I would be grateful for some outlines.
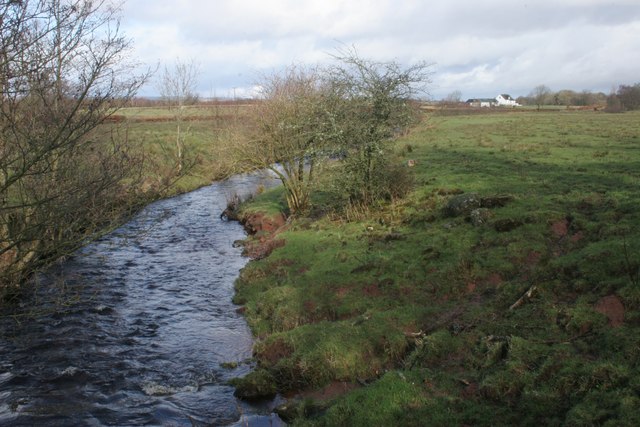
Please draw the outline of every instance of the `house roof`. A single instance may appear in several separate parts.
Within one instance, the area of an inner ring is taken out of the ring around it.
[[[506,100],[513,100],[509,94],[501,94],[502,97]]]
[[[494,98],[471,98],[473,99],[469,99],[465,102],[469,103],[476,102],[496,102],[496,99]]]

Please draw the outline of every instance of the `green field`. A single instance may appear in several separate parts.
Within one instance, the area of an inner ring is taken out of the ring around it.
[[[111,125],[124,137],[143,152],[146,160],[145,167],[146,184],[151,187],[164,187],[169,183],[169,195],[192,190],[237,172],[230,144],[233,140],[234,127],[241,126],[251,106],[247,104],[239,104],[228,103],[217,105],[204,105],[185,107],[181,113],[181,134],[184,139],[184,153],[185,167],[181,174],[176,174],[176,146],[177,128],[176,111],[165,107],[130,107],[119,110],[111,121],[116,123]]]
[[[249,263],[236,284],[236,302],[245,306],[245,314],[257,338],[254,352],[260,368],[237,385],[240,390],[250,388],[253,379],[292,397],[287,419],[298,425],[400,426],[404,425],[640,425],[640,113],[611,114],[591,111],[536,111],[449,115],[443,111],[431,113],[413,133],[394,142],[403,161],[414,160],[415,188],[408,197],[375,208],[332,213],[330,206],[316,206],[316,218],[296,218],[287,230],[272,238],[285,241],[269,257]],[[452,199],[474,194],[480,211],[455,215],[447,207]],[[283,203],[277,189],[256,198],[263,205]],[[317,394],[325,387],[349,393]]]

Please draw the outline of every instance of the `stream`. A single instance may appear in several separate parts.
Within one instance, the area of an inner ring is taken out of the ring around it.
[[[231,301],[234,281],[247,260],[232,243],[247,236],[239,223],[222,221],[219,216],[231,194],[249,194],[259,185],[272,186],[274,179],[257,175],[240,175],[186,194],[153,203],[122,227],[88,246],[36,278],[38,285],[32,296],[10,313],[0,312],[0,426],[129,426],[148,425],[171,426],[284,426],[272,410],[275,403],[250,404],[237,400],[227,382],[250,371],[252,336],[245,320]]]

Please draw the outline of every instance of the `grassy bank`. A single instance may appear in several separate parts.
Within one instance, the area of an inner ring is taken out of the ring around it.
[[[591,111],[565,111],[433,116],[412,133],[396,143],[405,160],[414,160],[415,189],[407,198],[367,211],[352,210],[346,215],[325,215],[316,219],[298,218],[276,237],[284,241],[265,259],[248,264],[236,284],[236,302],[242,305],[257,339],[254,352],[260,366],[238,389],[258,378],[267,392],[277,390],[292,397],[286,417],[299,425],[545,425],[640,424],[640,190],[640,114],[609,115]],[[271,206],[281,198],[276,189],[256,198],[257,202]],[[451,203],[465,199],[471,207],[459,213]]]

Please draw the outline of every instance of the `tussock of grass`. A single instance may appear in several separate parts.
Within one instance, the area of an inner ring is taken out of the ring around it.
[[[405,160],[416,160],[413,170],[416,186],[408,196],[373,209],[341,212],[314,219],[298,218],[279,237],[287,242],[264,260],[251,263],[238,279],[236,301],[245,305],[247,318],[258,339],[254,352],[261,367],[274,375],[279,391],[315,388],[337,381],[369,384],[323,405],[329,409],[296,422],[301,425],[637,425],[640,412],[640,287],[638,280],[640,265],[640,116],[636,113],[609,115],[593,112],[529,112],[525,113],[439,116],[398,142]],[[508,204],[487,208],[492,212],[486,224],[475,226],[466,218],[444,215],[446,203],[459,192],[476,193],[481,197],[509,196]],[[320,206],[320,212],[331,212],[330,207]]]
[[[245,203],[241,205],[241,214],[249,214],[258,212],[266,214],[268,216],[279,214],[286,209],[286,202],[283,187],[279,186],[266,190],[262,189],[259,193],[251,197],[251,203]]]

